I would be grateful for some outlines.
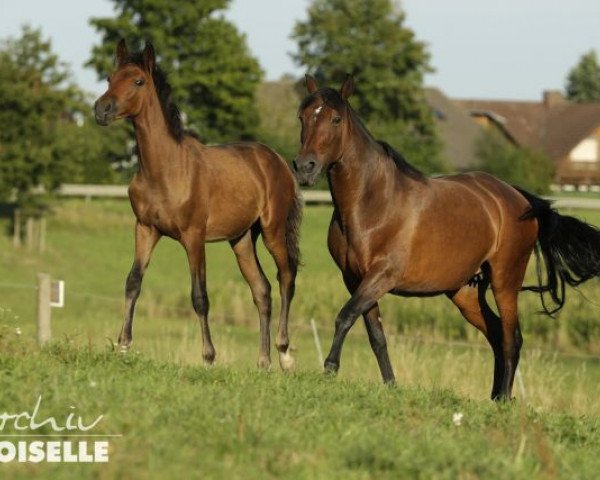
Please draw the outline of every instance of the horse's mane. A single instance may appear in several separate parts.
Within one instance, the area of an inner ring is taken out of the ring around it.
[[[167,74],[155,63],[153,70],[151,73],[155,87],[163,113],[165,119],[170,133],[177,142],[181,142],[186,134],[190,133],[184,129],[179,109],[172,99],[172,89],[167,80]],[[141,52],[130,53],[124,60],[122,64],[133,64],[145,70],[143,57]]]
[[[418,169],[406,161],[404,157],[385,141],[377,140],[377,143],[382,146],[385,152],[393,161],[398,169],[403,173],[415,180],[421,180],[425,178],[425,175]]]
[[[372,140],[379,144],[383,149],[386,155],[392,160],[399,171],[413,179],[418,180],[424,179],[425,175],[418,169],[407,162],[405,158],[390,145],[384,141],[374,139],[361,120],[348,103],[344,100],[339,92],[331,88],[323,88],[311,94],[304,99],[300,106],[300,110],[304,110],[309,105],[318,97],[327,105],[335,110],[339,111],[343,108],[347,108],[352,119],[359,124]]]

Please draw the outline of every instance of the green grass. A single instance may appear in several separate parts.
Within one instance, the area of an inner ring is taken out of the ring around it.
[[[109,464],[2,464],[2,478],[244,478],[248,479],[285,478],[359,479],[364,478],[595,478],[600,467],[598,418],[543,412],[519,403],[503,404],[465,399],[444,388],[388,387],[368,382],[328,378],[312,371],[286,375],[220,366],[208,369],[150,360],[143,355],[131,354],[123,356],[94,348],[73,346],[63,342],[40,351],[24,339],[3,328],[0,335],[0,362],[7,375],[0,376],[0,403],[31,411],[39,393],[44,394],[39,418],[54,416],[63,420],[72,405],[87,423],[101,414],[105,416],[93,432],[124,435],[110,440]],[[454,413],[463,413],[462,425],[453,424]]]
[[[315,318],[325,352],[330,343],[335,315],[348,297],[338,271],[325,248],[331,210],[327,207],[307,207],[302,230],[302,248],[305,265],[299,274],[289,330],[298,373],[284,377],[274,361],[273,374],[256,373],[255,364],[258,353],[258,320],[251,297],[227,243],[208,245],[208,285],[211,302],[210,322],[217,351],[217,367],[207,370],[201,367],[201,338],[189,298],[189,273],[183,249],[166,238],[157,247],[144,282],[134,329],[134,350],[124,358],[109,351],[122,322],[124,280],[132,261],[134,218],[126,201],[65,201],[57,204],[49,221],[48,252],[42,256],[11,247],[9,236],[0,236],[0,356],[3,374],[0,380],[0,411],[32,406],[41,392],[49,412],[62,412],[72,404],[91,415],[105,413],[104,430],[125,434],[114,441],[110,465],[63,467],[36,466],[8,467],[7,472],[24,477],[43,473],[47,478],[118,477],[152,478],[187,477],[192,469],[201,478],[241,477],[348,478],[412,477],[467,478],[594,477],[597,461],[600,377],[600,320],[597,306],[570,290],[567,305],[558,321],[535,314],[541,305],[534,294],[522,294],[520,306],[525,342],[520,370],[526,391],[515,385],[516,405],[499,407],[488,401],[493,357],[483,338],[461,318],[453,305],[444,298],[422,299],[384,298],[382,308],[392,361],[400,388],[390,389],[380,386],[379,373],[361,324],[352,329],[344,349],[339,379],[323,379],[308,321]],[[35,333],[35,276],[42,270],[66,281],[66,307],[52,310],[54,346],[40,352],[32,344]],[[600,286],[596,280],[581,288],[584,296],[599,304]],[[276,285],[273,263],[261,244],[260,257],[272,284]],[[600,212],[570,212],[600,226]],[[464,424],[457,428],[450,420],[456,410],[465,414]],[[0,219],[0,231],[7,231],[9,222]]]
[[[105,337],[114,338],[119,327],[117,317],[121,316],[124,279],[131,265],[133,252],[133,215],[127,202],[109,201],[69,201],[58,204],[49,222],[48,253],[42,256],[12,249],[8,237],[0,236],[0,307],[4,309],[4,317],[19,317],[27,331],[33,324],[35,306],[33,290],[1,287],[6,283],[34,285],[37,271],[49,271],[54,278],[65,279],[67,287],[67,308],[53,311],[56,334],[83,337],[84,341],[104,342]],[[348,297],[339,272],[330,258],[326,246],[326,237],[330,214],[329,207],[314,207],[306,209],[302,232],[302,248],[305,266],[297,278],[297,295],[292,312],[294,318],[303,321],[314,318],[320,326],[329,327],[334,317]],[[527,345],[559,350],[600,354],[600,320],[597,306],[587,301],[600,298],[600,283],[592,281],[582,287],[580,294],[573,290],[568,291],[568,302],[558,322],[537,314],[541,306],[535,293],[521,294],[520,311]],[[189,273],[183,249],[171,239],[163,239],[157,247],[143,285],[136,331],[142,335],[155,334],[147,330],[163,329],[165,321],[194,320],[189,298]],[[478,333],[464,321],[454,306],[444,297],[402,299],[389,296],[381,301],[383,314],[388,330],[405,335],[447,340],[472,341],[478,339]],[[256,312],[249,291],[238,270],[233,254],[226,243],[208,245],[208,284],[213,324],[255,325]],[[260,258],[272,283],[276,285],[273,262],[260,244]],[[575,212],[590,222],[600,225],[600,212]],[[534,283],[536,278],[530,273],[526,283]],[[0,223],[0,229],[8,227],[5,221]]]

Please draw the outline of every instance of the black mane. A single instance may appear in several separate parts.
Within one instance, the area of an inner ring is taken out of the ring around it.
[[[300,106],[300,110],[307,108],[315,99],[320,98],[328,106],[340,112],[343,108],[347,108],[354,120],[359,123],[372,139],[373,138],[368,130],[347,102],[342,97],[338,91],[331,88],[323,88],[311,94],[304,99]],[[383,148],[385,153],[394,163],[399,170],[411,178],[417,180],[421,180],[426,177],[421,171],[407,162],[405,158],[390,145],[387,142],[373,139]]]
[[[425,175],[418,169],[406,161],[406,159],[390,145],[386,141],[377,140],[377,143],[382,146],[385,152],[394,162],[397,168],[403,173],[415,180],[421,180],[425,178]]]
[[[167,80],[167,75],[156,63],[151,73],[155,87],[163,113],[166,122],[170,133],[177,142],[181,142],[187,133],[183,126],[179,109],[172,100],[172,89]],[[123,62],[123,64],[133,64],[145,70],[146,68],[144,62],[143,57],[141,52],[136,52],[128,55]]]

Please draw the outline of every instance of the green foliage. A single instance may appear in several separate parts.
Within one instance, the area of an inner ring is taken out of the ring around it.
[[[71,87],[65,85],[68,75],[66,68],[51,50],[50,42],[42,39],[40,31],[24,27],[20,38],[3,40],[0,46],[0,143],[0,199],[7,200],[15,188],[19,202],[25,202],[33,187],[43,186],[50,191],[60,184],[63,159],[55,156],[52,147],[58,123],[63,120],[63,115],[68,113],[70,107]]]
[[[297,155],[299,146],[300,128],[296,113],[301,99],[295,88],[295,80],[290,77],[283,77],[278,81],[261,83],[257,91],[257,107],[260,119],[260,124],[257,137],[262,142],[272,147],[289,162]]]
[[[581,57],[577,65],[572,68],[569,73],[567,78],[566,91],[567,97],[570,101],[582,103],[587,102],[600,102],[600,67],[597,56],[596,51],[592,49]]]
[[[111,177],[109,161],[126,155],[122,134],[116,131],[107,136],[101,134],[89,115],[91,105],[82,92],[70,83],[70,76],[67,68],[52,51],[50,42],[43,39],[41,32],[24,26],[20,38],[3,40],[0,44],[0,137],[0,201],[7,201],[15,192],[18,204],[35,209],[46,201],[45,197],[32,195],[32,190],[42,186],[49,194],[62,183],[69,181],[97,181]]]
[[[87,183],[98,184],[123,183],[129,181],[131,174],[131,150],[128,146],[131,136],[128,125],[124,123],[117,124],[112,128],[101,127],[96,124],[91,108],[91,100],[81,104],[82,111],[78,111],[78,123],[60,123],[57,128],[57,134],[54,147],[56,156],[63,159],[66,164],[65,169],[61,176],[69,183]]]
[[[221,13],[229,6],[230,0],[113,0],[116,11],[115,18],[92,18],[91,23],[101,35],[101,44],[94,46],[88,65],[94,67],[102,79],[115,68],[112,61],[117,43],[121,38],[127,39],[130,49],[141,47],[143,41],[150,40],[154,43],[160,65],[171,74],[169,79],[174,91],[174,98],[184,113],[189,127],[197,131],[203,140],[211,142],[251,138],[255,136],[258,117],[254,100],[255,90],[263,74],[257,61],[249,52],[244,37]]]
[[[486,132],[477,140],[476,149],[476,154],[480,161],[479,168],[509,183],[539,194],[547,193],[554,176],[554,168],[550,159],[544,153],[528,148],[518,148],[513,145],[496,133]]]
[[[390,0],[314,0],[308,10],[308,19],[297,23],[292,36],[298,43],[298,51],[293,57],[297,64],[314,73],[320,85],[336,86],[341,84],[347,73],[355,75],[356,87],[351,103],[360,116],[376,136],[385,139],[401,151],[409,161],[422,168],[428,173],[444,171],[445,167],[440,158],[440,145],[436,138],[434,122],[431,111],[425,101],[422,85],[424,73],[430,71],[429,56],[424,43],[416,39],[414,33],[404,25],[406,15]]]

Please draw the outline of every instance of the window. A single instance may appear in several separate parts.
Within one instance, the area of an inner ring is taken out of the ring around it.
[[[570,160],[577,162],[598,162],[598,142],[597,138],[593,137],[588,137],[582,141],[571,151],[570,156]]]

